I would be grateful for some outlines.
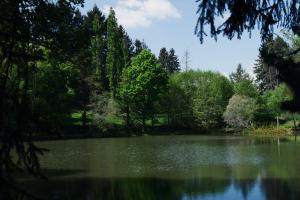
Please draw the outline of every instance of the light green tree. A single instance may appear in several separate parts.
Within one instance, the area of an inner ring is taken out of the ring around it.
[[[229,80],[225,77],[218,73],[208,71],[206,72],[199,72],[198,78],[196,85],[196,89],[194,90],[193,107],[193,113],[195,118],[199,125],[206,128],[214,126],[218,126],[222,121],[222,116],[225,110],[229,100],[233,93],[232,90],[232,86]]]
[[[246,128],[250,127],[253,123],[254,118],[257,107],[255,99],[247,96],[235,95],[229,100],[229,103],[223,116],[224,117],[224,121],[229,125],[235,128]]]
[[[265,100],[267,108],[268,108],[273,115],[274,116],[276,116],[277,126],[279,126],[279,118],[281,114],[283,112],[281,108],[282,103],[288,101],[292,100],[293,96],[292,93],[288,87],[284,84],[281,84],[274,89],[275,90],[270,90],[264,93],[263,98]]]
[[[257,88],[253,85],[251,81],[247,80],[240,80],[240,81],[234,84],[234,94],[239,95],[247,96],[249,97],[256,98],[259,94]]]
[[[118,98],[121,105],[125,109],[127,118],[127,124],[129,127],[130,119],[130,110],[135,114],[140,116],[142,123],[143,131],[145,128],[147,114],[152,114],[153,106],[154,102],[158,99],[160,93],[163,91],[167,84],[168,78],[166,71],[160,67],[157,60],[153,54],[148,50],[143,50],[139,55],[133,58],[131,65],[123,71],[122,82],[118,94]]]

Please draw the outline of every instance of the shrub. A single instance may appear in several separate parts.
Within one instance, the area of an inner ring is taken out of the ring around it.
[[[224,121],[229,125],[235,128],[247,128],[251,126],[254,119],[255,114],[257,107],[255,100],[254,98],[244,96],[236,95],[234,95],[229,101],[229,103],[223,116],[224,117]]]

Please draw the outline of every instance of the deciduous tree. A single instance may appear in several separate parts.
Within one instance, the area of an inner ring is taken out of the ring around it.
[[[159,63],[153,54],[148,50],[143,50],[138,56],[134,57],[132,61],[131,66],[125,69],[122,76],[122,83],[118,93],[118,97],[121,103],[126,110],[127,114],[127,123],[129,123],[129,111],[131,111],[135,114],[141,116],[143,131],[145,128],[147,114],[152,114],[153,106],[159,95],[163,90],[166,86],[167,82],[167,75],[164,69],[160,67]]]
[[[235,128],[249,128],[253,123],[257,107],[255,99],[250,97],[238,95],[234,95],[229,101],[229,103],[223,116],[224,117],[224,121],[229,125]]]

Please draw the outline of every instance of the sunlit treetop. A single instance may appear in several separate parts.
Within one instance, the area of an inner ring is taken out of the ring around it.
[[[251,31],[257,28],[260,30],[262,40],[266,40],[269,36],[273,36],[274,28],[284,28],[292,31],[297,34],[300,34],[300,15],[299,11],[300,5],[300,0],[196,0],[198,7],[197,13],[199,17],[196,24],[195,33],[199,38],[202,44],[204,37],[208,35],[204,27],[209,26],[211,37],[217,39],[217,35],[222,35],[231,39],[234,37],[241,38],[244,31],[245,31],[251,34]],[[217,19],[221,18],[226,16],[230,16],[221,23]]]

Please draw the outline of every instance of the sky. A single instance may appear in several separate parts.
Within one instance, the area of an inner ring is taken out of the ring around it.
[[[183,61],[185,51],[188,50],[190,57],[190,68],[195,69],[217,71],[225,75],[227,75],[234,71],[239,63],[251,74],[256,59],[258,55],[258,50],[261,43],[260,36],[258,31],[253,31],[251,39],[246,31],[241,39],[234,39],[230,40],[219,35],[217,42],[209,36],[205,37],[203,45],[194,33],[197,17],[197,5],[194,0],[85,0],[85,6],[80,10],[84,13],[91,9],[96,4],[106,15],[111,7],[115,10],[119,24],[123,25],[132,39],[137,39],[144,40],[153,53],[157,55],[162,47],[166,47],[167,49],[174,48],[180,60]]]

